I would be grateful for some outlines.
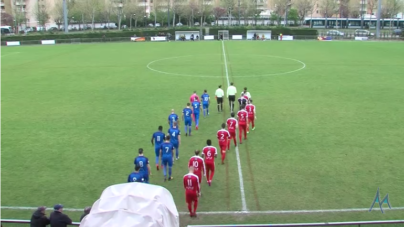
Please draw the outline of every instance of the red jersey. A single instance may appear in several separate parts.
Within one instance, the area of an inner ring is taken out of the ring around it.
[[[215,157],[216,154],[217,156],[217,149],[215,147],[211,146],[207,146],[203,148],[203,152],[205,160],[206,165],[214,163]]]
[[[200,192],[199,177],[192,173],[187,173],[189,174],[184,175],[183,180],[183,184],[186,191],[187,192],[191,192],[198,193]]]
[[[239,124],[242,125],[246,125],[247,120],[248,116],[248,112],[245,110],[241,110],[237,113]]]
[[[194,174],[200,177],[202,177],[202,169],[204,174],[206,172],[204,160],[200,157],[198,156],[194,156],[190,158],[189,162],[188,167],[193,166],[194,168]]]
[[[227,144],[227,140],[231,138],[229,137],[231,137],[229,132],[227,130],[223,129],[219,130],[217,133],[217,137],[219,141],[219,144]]]
[[[248,117],[250,118],[254,118],[255,114],[255,106],[253,104],[250,104],[246,105],[245,109],[248,113]]]
[[[237,119],[233,118],[229,118],[228,120],[227,118],[226,124],[227,122],[227,127],[229,132],[235,132],[236,130],[236,126],[237,128],[238,123]]]

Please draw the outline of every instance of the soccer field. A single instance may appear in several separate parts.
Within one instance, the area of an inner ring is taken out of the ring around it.
[[[173,108],[179,116],[195,89],[200,95],[205,88],[212,97],[218,85],[227,88],[229,82],[234,82],[240,92],[246,85],[257,109],[256,130],[248,134],[248,140],[239,147],[239,163],[234,147],[227,153],[225,165],[217,165],[211,188],[203,179],[202,192],[198,212],[209,212],[192,219],[186,214],[180,216],[180,225],[197,224],[277,223],[401,219],[404,215],[404,44],[397,42],[263,42],[227,41],[219,42],[120,43],[13,47],[1,48],[2,98],[2,176],[2,218],[29,218],[31,211],[16,209],[22,207],[51,206],[60,202],[67,208],[81,208],[91,205],[109,185],[126,182],[128,174],[133,170],[133,160],[139,148],[144,148],[152,168],[151,183],[165,187],[173,194],[179,212],[187,212],[182,179],[187,172],[187,164],[195,149],[202,149],[207,139],[212,139],[217,147],[216,132],[231,113],[226,99],[224,113],[218,113],[213,99],[210,109],[210,116],[201,120],[198,132],[193,129],[193,137],[182,136],[179,159],[173,167],[174,181],[163,182],[163,173],[155,171],[154,148],[150,142],[151,135],[161,124],[167,132],[167,118]],[[393,210],[385,209],[385,214],[381,213],[377,204],[372,212],[367,212],[380,186],[380,198],[388,194]],[[67,212],[77,222],[81,212]],[[233,213],[244,209],[252,213],[239,214]],[[184,135],[183,123],[179,127]],[[358,212],[352,208],[364,208]],[[5,206],[16,207],[9,210]]]

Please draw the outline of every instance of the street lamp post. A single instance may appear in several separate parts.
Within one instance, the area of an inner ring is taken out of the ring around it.
[[[170,0],[167,0],[167,4],[168,2],[167,7],[167,19],[168,27],[170,27],[170,20],[169,15],[170,17]]]
[[[146,27],[146,15],[144,15],[144,27]]]
[[[231,13],[232,7],[229,7],[229,26],[230,26],[232,22],[231,19]]]
[[[255,26],[257,26],[257,20],[258,14],[255,14]]]
[[[364,12],[364,8],[363,10],[364,6],[364,0],[361,0],[361,29],[363,29],[364,19],[364,14],[363,16]]]

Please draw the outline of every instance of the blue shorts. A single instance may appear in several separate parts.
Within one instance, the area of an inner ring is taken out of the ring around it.
[[[160,145],[156,146],[155,144],[155,151],[156,157],[159,157],[160,149]]]
[[[142,172],[143,174],[144,181],[145,183],[149,183],[149,177],[148,172]]]
[[[203,103],[203,109],[207,109],[209,107],[209,103]]]
[[[178,149],[179,145],[178,142],[171,142],[173,145],[173,147]]]
[[[162,159],[162,163],[164,166],[168,165],[170,167],[174,166],[173,165],[173,157],[171,156],[163,156]]]
[[[185,123],[186,126],[191,126],[192,124],[192,118],[188,118],[190,119],[185,119],[184,123]]]

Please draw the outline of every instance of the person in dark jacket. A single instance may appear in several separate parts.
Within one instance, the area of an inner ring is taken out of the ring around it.
[[[46,207],[44,206],[40,206],[42,207],[38,207],[38,208],[33,214],[31,218],[30,225],[32,227],[45,227],[50,224],[50,222],[48,218],[47,218],[45,213]]]
[[[51,227],[68,227],[66,226],[72,224],[72,220],[65,214],[61,213],[63,212],[63,205],[59,204],[58,204],[54,206],[54,212],[52,212],[49,219],[50,219],[50,223]]]
[[[80,222],[81,222],[83,218],[89,214],[91,210],[91,207],[86,207],[84,210],[84,212],[80,218]]]

